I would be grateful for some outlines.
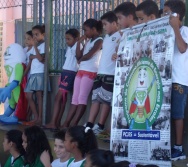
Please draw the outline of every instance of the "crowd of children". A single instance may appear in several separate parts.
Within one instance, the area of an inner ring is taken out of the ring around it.
[[[127,161],[118,162],[116,163],[114,159],[114,155],[112,151],[98,149],[97,140],[92,129],[87,127],[81,126],[77,126],[71,127],[66,130],[62,130],[56,133],[54,137],[54,151],[57,158],[53,161],[50,145],[44,132],[40,127],[36,126],[32,126],[27,128],[22,132],[18,130],[11,130],[6,133],[4,137],[3,145],[4,151],[9,153],[10,155],[6,162],[4,166],[7,167],[69,167],[93,167],[91,166],[100,167],[130,167],[130,164],[134,167],[144,167],[149,165],[132,164]],[[156,165],[151,165],[148,167],[159,167]]]
[[[113,164],[114,160],[112,152],[101,150],[97,150],[97,142],[94,134],[98,134],[104,130],[105,123],[110,112],[113,94],[114,78],[116,54],[122,34],[121,29],[129,28],[137,24],[144,23],[159,17],[159,12],[157,4],[151,0],[145,0],[136,7],[132,2],[125,2],[116,7],[115,11],[109,11],[102,16],[100,21],[93,19],[86,20],[83,24],[84,35],[80,37],[79,31],[75,29],[70,29],[66,31],[65,36],[67,46],[66,59],[61,76],[61,80],[58,92],[55,98],[52,120],[42,128],[49,129],[62,129],[70,127],[66,132],[62,131],[58,132],[55,138],[55,142],[54,151],[59,159],[52,162],[52,166],[66,166],[70,167],[83,166],[84,162],[86,167],[93,166],[109,166]],[[184,112],[188,90],[188,76],[187,78],[188,69],[186,64],[188,59],[188,28],[181,25],[186,11],[184,2],[180,0],[169,0],[164,3],[163,15],[170,15],[169,22],[174,31],[176,39],[172,70],[172,118],[175,124],[176,139],[171,154],[172,160],[182,159],[186,158],[182,148],[183,138],[183,126]],[[26,32],[26,41],[27,67],[24,74],[28,76],[28,82],[25,90],[29,104],[28,111],[30,110],[33,116],[33,120],[31,120],[26,124],[30,125],[41,124],[42,116],[42,97],[44,85],[45,42],[44,44],[45,32],[44,27],[37,25],[32,28],[32,31]],[[11,156],[6,163],[23,163],[29,166],[50,166],[52,158],[50,148],[45,135],[40,128],[34,126],[25,129],[22,135],[22,140],[18,131],[17,136],[14,140],[10,137],[17,132],[13,131],[7,133],[4,140],[4,150],[10,152]],[[92,90],[92,103],[88,120],[84,126],[76,126],[85,112],[87,106],[88,96]],[[73,95],[67,117],[62,126],[60,126],[62,117],[67,101],[67,93],[73,89]],[[98,123],[94,124],[99,111],[101,112]],[[20,143],[23,139],[23,146],[25,150],[20,149]],[[104,29],[105,35],[104,40],[101,36]],[[38,110],[37,109],[34,95],[36,95]],[[173,16],[172,13],[177,13],[177,16]],[[10,148],[10,144],[15,146]],[[70,159],[70,154],[74,156]]]

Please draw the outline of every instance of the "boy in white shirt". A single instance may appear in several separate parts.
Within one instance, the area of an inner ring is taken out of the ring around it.
[[[55,137],[54,146],[54,151],[56,155],[56,157],[59,159],[55,159],[52,163],[52,165],[51,163],[52,167],[67,167],[68,162],[70,157],[70,153],[66,151],[64,145],[65,135],[65,131],[61,130],[62,131],[57,132],[54,137]]]
[[[97,76],[95,79],[93,87],[92,98],[92,102],[88,123],[85,125],[88,127],[93,128],[93,130],[96,135],[103,131],[105,123],[111,108],[111,105],[113,94],[114,75],[115,71],[115,62],[111,59],[112,55],[116,52],[116,47],[118,46],[119,40],[121,37],[120,33],[118,32],[117,19],[117,18],[114,12],[110,11],[110,12],[105,13],[101,18],[103,25],[103,27],[106,33],[103,44],[103,49],[102,54],[99,65]],[[100,118],[98,124],[94,125],[95,120],[100,110],[100,104],[101,106],[101,113]]]
[[[184,153],[182,148],[183,138],[183,130],[184,110],[186,105],[186,101],[188,92],[188,42],[188,27],[182,26],[182,21],[186,11],[185,4],[183,1],[171,0],[169,0],[165,2],[163,11],[163,15],[170,15],[170,17],[169,22],[173,29],[175,34],[175,45],[173,61],[172,68],[172,84],[171,105],[171,115],[173,120],[175,124],[175,130],[176,134],[175,139],[175,144],[172,149],[171,155],[171,159],[173,160],[186,159],[186,157]],[[173,13],[177,13],[177,15],[172,15]]]

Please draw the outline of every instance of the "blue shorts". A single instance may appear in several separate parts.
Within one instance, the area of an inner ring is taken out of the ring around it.
[[[186,104],[187,97],[188,91],[188,86],[181,85],[179,84],[173,83],[172,85],[171,102],[171,117],[174,119],[183,119],[184,117],[184,112]]]
[[[60,91],[62,89],[68,91],[72,91],[73,89],[74,81],[76,74],[76,72],[67,70],[63,70],[61,74],[61,79],[59,87]]]

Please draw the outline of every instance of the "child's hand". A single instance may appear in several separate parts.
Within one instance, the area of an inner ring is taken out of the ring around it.
[[[117,53],[114,53],[112,56],[112,60],[115,61],[116,61],[118,57]]]
[[[48,151],[46,150],[44,151],[43,151],[40,157],[40,160],[45,167],[51,167],[50,156]]]
[[[179,29],[181,24],[179,18],[179,14],[176,15],[178,16],[175,16],[171,15],[169,19],[169,22],[173,29],[179,28],[177,29]]]
[[[36,57],[33,56],[29,56],[29,60],[31,61]]]
[[[82,42],[88,38],[84,35],[80,37],[79,42]]]

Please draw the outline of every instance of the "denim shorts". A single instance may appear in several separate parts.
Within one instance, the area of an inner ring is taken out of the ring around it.
[[[186,104],[187,97],[188,91],[188,86],[181,85],[176,83],[173,83],[172,85],[171,102],[171,117],[174,119],[183,119],[184,117],[184,112]]]

